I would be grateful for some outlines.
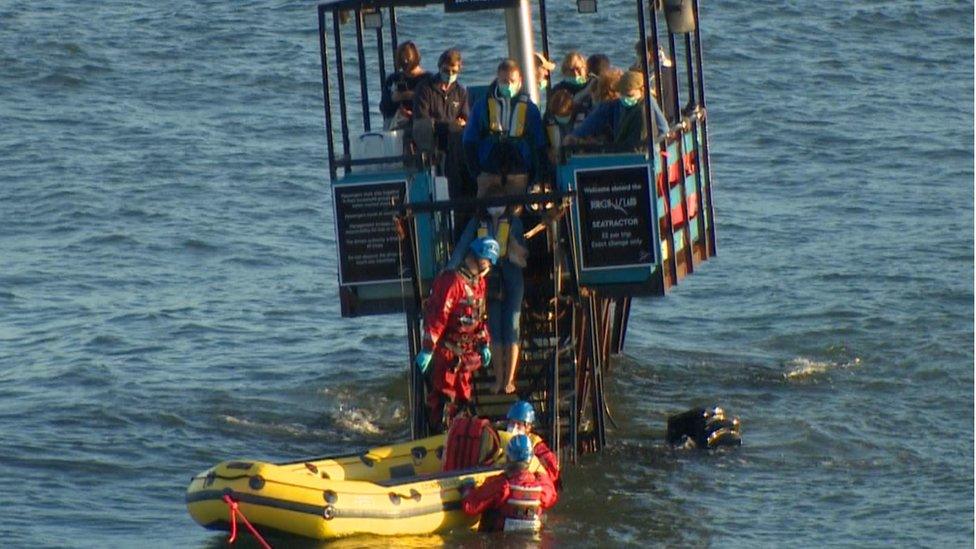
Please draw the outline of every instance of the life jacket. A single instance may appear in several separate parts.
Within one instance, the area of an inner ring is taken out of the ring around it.
[[[484,126],[489,134],[499,140],[507,138],[521,138],[525,133],[528,108],[528,98],[523,94],[516,97],[513,112],[508,112],[490,92],[486,99],[488,107],[486,111],[487,122]],[[504,115],[508,115],[506,121]],[[501,100],[507,102],[505,98]]]
[[[503,215],[499,217],[497,229],[492,234],[491,220],[482,218],[479,222],[476,238],[491,237],[495,239],[499,244],[500,248],[499,254],[499,258],[504,258],[507,253],[507,247],[511,223],[509,215]]]
[[[452,422],[446,439],[444,452],[443,471],[450,471],[469,468],[487,464],[494,460],[500,448],[500,442],[497,434],[491,426],[489,420],[485,418],[457,416]]]
[[[485,294],[476,284],[478,279],[463,268],[459,268],[456,272],[462,280],[461,282],[464,292],[464,297],[452,308],[451,313],[442,341],[445,347],[458,355],[462,355],[474,349],[474,335],[483,330],[486,314]]]
[[[545,125],[545,129],[548,140],[548,144],[553,151],[557,150],[562,140],[562,138],[560,126],[557,121],[547,119]]]
[[[523,471],[517,475],[508,479],[510,494],[509,498],[504,502],[500,511],[504,519],[504,531],[538,531],[541,527],[541,502],[543,487],[534,474],[527,471]]]

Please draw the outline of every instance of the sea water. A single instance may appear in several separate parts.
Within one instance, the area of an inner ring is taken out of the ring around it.
[[[192,475],[235,456],[279,461],[353,450],[407,437],[405,326],[400,316],[340,319],[314,2],[6,2],[0,8],[0,469],[0,544],[9,547],[213,547],[226,537],[198,527],[185,512],[184,491]],[[664,298],[635,300],[624,356],[614,361],[607,387],[613,417],[608,450],[567,469],[561,502],[550,514],[543,542],[557,546],[794,547],[805,546],[966,547],[973,541],[973,4],[953,1],[761,2],[703,2],[704,55],[719,254]],[[459,46],[466,57],[461,82],[486,85],[504,46],[500,14],[448,18],[436,8],[400,11],[400,39],[416,39],[429,71],[442,48]],[[618,67],[632,64],[636,28],[631,1],[605,0],[596,15],[578,16],[572,3],[548,2],[554,58],[572,49],[607,54]],[[707,454],[669,452],[662,445],[666,415],[704,404],[719,404],[743,419],[744,444],[739,450]],[[343,546],[496,543],[461,533],[448,538],[352,539]],[[350,112],[359,112],[358,85],[349,94]]]

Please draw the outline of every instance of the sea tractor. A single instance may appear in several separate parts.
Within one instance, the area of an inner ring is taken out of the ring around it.
[[[616,151],[606,147],[565,147],[551,181],[542,182],[529,197],[490,198],[491,205],[525,205],[522,215],[532,258],[524,272],[527,292],[522,306],[521,353],[517,395],[493,395],[484,367],[476,378],[475,405],[480,416],[499,420],[516,397],[531,401],[537,410],[537,427],[564,460],[575,461],[580,453],[599,451],[606,443],[606,420],[613,421],[604,394],[604,379],[610,368],[610,357],[623,349],[633,297],[661,296],[716,252],[698,10],[696,0],[633,1],[633,11],[616,15],[621,22],[635,16],[637,33],[628,42],[650,43],[651,51],[667,51],[677,77],[662,80],[661,56],[646,57],[641,67],[646,90],[653,81],[657,95],[674,101],[663,110],[673,113],[665,136],[647,140],[645,151]],[[523,84],[540,104],[533,59],[535,32],[542,38],[538,50],[549,56],[549,30],[545,0],[337,0],[319,5],[319,32],[327,141],[339,259],[339,291],[343,316],[403,313],[406,317],[410,363],[420,349],[423,306],[433,280],[451,254],[459,220],[471,214],[476,203],[469,197],[450,196],[443,178],[443,157],[418,135],[404,142],[402,132],[376,131],[381,124],[371,105],[387,75],[387,56],[398,46],[398,9],[442,4],[447,15],[474,10],[504,18],[508,46],[492,52],[492,60],[510,57],[523,67]],[[432,423],[423,404],[427,388],[420,372],[411,367],[409,394],[413,438],[429,435]],[[360,111],[348,104],[350,48],[343,40],[354,32]],[[578,0],[579,29],[594,24],[584,19],[597,10],[597,0]],[[483,96],[484,88],[468,87],[471,98]],[[371,33],[376,42],[367,56],[366,40]],[[533,27],[532,7],[538,7],[538,29]],[[645,93],[647,114],[654,98]],[[673,89],[660,89],[664,81]],[[647,127],[655,123],[648,114]]]
[[[460,511],[461,489],[500,472],[507,433],[486,429],[498,437],[473,462],[447,468],[452,438],[435,434],[425,404],[427,381],[412,363],[421,346],[423,309],[433,281],[452,253],[459,224],[478,204],[471,196],[451,196],[443,156],[423,129],[385,131],[372,107],[398,44],[398,10],[443,5],[447,21],[457,12],[480,11],[479,16],[504,18],[508,46],[491,53],[490,65],[507,56],[521,65],[524,84],[538,104],[533,37],[540,36],[539,51],[549,57],[549,29],[545,0],[332,0],[317,6],[328,159],[338,252],[339,295],[343,317],[392,314],[406,315],[410,382],[405,391],[410,410],[412,440],[337,456],[313,457],[282,463],[241,460],[224,461],[194,476],[185,496],[190,515],[204,527],[235,532],[239,521],[257,537],[275,531],[319,540],[351,535],[424,535],[474,527],[478,520]],[[649,132],[645,148],[623,151],[605,147],[563,147],[552,177],[533,186],[530,194],[482,199],[481,206],[520,206],[530,260],[524,271],[526,293],[522,304],[521,355],[516,394],[496,395],[484,367],[475,380],[474,406],[479,417],[500,421],[516,397],[534,404],[537,430],[566,466],[583,454],[600,451],[607,443],[607,422],[613,423],[603,384],[615,355],[622,351],[634,297],[661,296],[716,253],[716,246],[697,0],[632,0],[633,11],[616,14],[616,21],[636,21],[637,32],[627,43],[649,44],[649,51],[666,51],[674,66],[669,91],[662,88],[662,55],[644,56],[639,68],[647,90],[652,81],[658,98],[668,98],[669,128]],[[598,0],[577,0],[578,27],[591,26]],[[469,85],[469,95],[475,100],[486,91]],[[645,114],[656,99],[645,93]],[[347,43],[354,39],[356,68]],[[537,8],[538,28],[533,27],[532,8]],[[657,129],[648,113],[645,127]]]

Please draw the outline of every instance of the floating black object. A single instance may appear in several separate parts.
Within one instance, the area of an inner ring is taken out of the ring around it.
[[[741,446],[741,424],[738,417],[726,415],[725,411],[720,407],[708,408],[701,407],[668,417],[667,432],[667,443],[676,447],[699,448],[714,448],[724,446]]]

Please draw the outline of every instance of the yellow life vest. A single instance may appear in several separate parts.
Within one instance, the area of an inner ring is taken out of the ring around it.
[[[510,226],[510,222],[508,216],[500,216],[497,229],[494,235],[490,234],[491,222],[483,219],[479,224],[477,232],[477,238],[481,238],[491,236],[498,242],[500,247],[499,258],[505,257],[507,252],[507,243],[509,238]]]
[[[514,111],[509,120],[510,124],[508,129],[507,136],[517,138],[522,137],[525,131],[528,104],[523,99],[516,102]],[[493,135],[506,134],[502,122],[502,111],[498,101],[491,97],[487,98],[489,130]]]

